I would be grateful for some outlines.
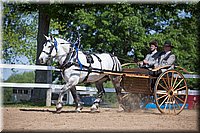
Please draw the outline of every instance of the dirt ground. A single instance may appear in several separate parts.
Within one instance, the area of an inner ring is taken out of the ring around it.
[[[102,132],[111,131],[117,132],[128,131],[134,132],[143,131],[161,131],[172,132],[176,131],[180,132],[184,131],[188,132],[195,131],[199,131],[199,114],[197,110],[190,110],[184,109],[180,114],[175,116],[173,115],[165,115],[161,114],[158,110],[154,109],[142,110],[137,110],[133,112],[117,112],[117,109],[113,108],[100,108],[100,113],[91,113],[89,108],[85,107],[81,113],[77,113],[73,111],[75,109],[72,107],[65,107],[60,114],[56,114],[54,108],[19,108],[7,107],[3,109],[3,131],[45,131],[56,132],[60,131],[69,132],[67,131],[73,132],[94,131],[98,131]]]

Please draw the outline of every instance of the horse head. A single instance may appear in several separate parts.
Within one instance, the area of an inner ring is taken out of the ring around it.
[[[43,49],[39,57],[39,60],[41,64],[45,64],[48,60],[56,55],[57,43],[55,39],[56,38],[51,37],[53,36],[48,37],[44,35],[46,39],[46,41],[43,45]]]
[[[67,41],[66,41],[63,39],[59,38],[55,38],[52,36],[48,37],[44,35],[46,39],[46,41],[43,45],[43,49],[39,57],[39,60],[41,64],[45,64],[50,58],[58,57],[61,56],[66,55],[72,51],[73,49],[72,45]]]

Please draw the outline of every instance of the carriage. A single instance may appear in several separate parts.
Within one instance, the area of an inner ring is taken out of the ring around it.
[[[78,46],[77,43],[73,44],[67,41],[58,38],[56,39],[51,36],[46,38],[47,42],[43,46],[43,50],[39,58],[41,64],[45,64],[50,58],[57,58],[58,61],[62,70],[62,75],[66,82],[66,84],[60,93],[56,107],[57,112],[60,112],[62,108],[62,99],[65,93],[70,88],[76,104],[76,110],[80,112],[82,108],[77,97],[76,90],[75,86],[80,82],[86,81],[95,83],[98,90],[98,97],[95,101],[90,110],[97,110],[103,94],[104,93],[103,86],[103,82],[108,80],[108,74],[115,87],[118,98],[118,100],[125,98],[130,94],[142,94],[154,97],[154,101],[158,109],[161,113],[170,114],[179,114],[185,107],[188,95],[188,89],[186,81],[184,77],[181,72],[176,69],[187,71],[185,69],[178,66],[174,66],[175,69],[168,70],[160,74],[151,74],[157,71],[163,69],[167,69],[171,66],[165,66],[154,69],[150,71],[148,69],[136,68],[128,68],[121,70],[121,64],[117,58],[118,57],[105,53],[99,54],[95,54],[91,55],[92,59],[92,62],[87,60],[87,56],[83,52],[78,50]],[[121,98],[120,92],[121,87],[127,92],[129,93],[122,97]]]
[[[138,68],[127,68],[123,69],[122,73],[109,73],[107,74],[121,75],[122,77],[121,81],[121,85],[127,94],[121,98],[125,99],[132,94],[141,94],[144,96],[151,96],[154,98],[154,102],[156,106],[161,113],[168,114],[172,114],[176,115],[180,113],[185,107],[187,101],[188,93],[188,89],[187,84],[185,78],[181,72],[179,71],[183,70],[184,72],[184,68],[179,69],[180,67],[175,65],[175,69],[168,70],[158,75],[154,75],[150,74],[148,69]],[[155,72],[161,68],[158,68],[157,69],[150,70],[154,72]],[[170,66],[164,66],[163,68],[167,68]]]

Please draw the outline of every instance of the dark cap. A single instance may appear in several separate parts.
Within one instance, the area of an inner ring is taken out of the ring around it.
[[[152,40],[149,44],[149,45],[153,45],[157,47],[158,47],[158,42],[156,40]]]
[[[166,42],[165,40],[164,46],[174,48],[174,47],[171,42],[172,41],[167,40]]]

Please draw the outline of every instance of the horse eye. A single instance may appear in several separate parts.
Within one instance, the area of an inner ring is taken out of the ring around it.
[[[48,48],[51,48],[53,46],[48,46]]]

